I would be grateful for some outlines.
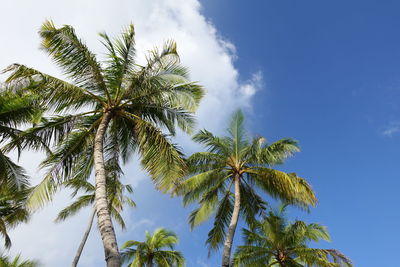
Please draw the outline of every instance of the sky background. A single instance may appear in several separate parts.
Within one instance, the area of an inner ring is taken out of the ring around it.
[[[0,2],[0,69],[14,62],[24,63],[55,75],[59,73],[47,56],[39,49],[38,29],[45,18],[52,18],[57,25],[72,24],[90,47],[101,55],[102,51],[96,33],[104,30],[114,35],[130,22],[135,23],[139,50],[145,51],[171,38],[176,40],[183,64],[190,68],[193,79],[206,86],[207,94],[198,112],[199,128],[205,127],[219,134],[223,133],[229,116],[235,108],[242,107],[246,114],[249,133],[264,135],[270,142],[287,136],[299,140],[302,150],[279,169],[297,173],[312,183],[320,203],[310,214],[294,209],[290,209],[292,217],[327,225],[334,241],[319,246],[339,249],[353,260],[357,267],[398,267],[393,259],[399,249],[399,178],[400,116],[399,112],[400,82],[399,70],[400,54],[400,21],[398,1],[316,1],[242,1],[222,0],[82,1],[19,1]],[[180,199],[174,199],[155,191],[136,161],[132,160],[125,169],[125,180],[135,186],[133,197],[138,207],[125,213],[128,231],[117,233],[120,243],[130,239],[143,240],[145,230],[152,230],[161,226],[173,229],[182,241],[177,248],[185,254],[188,266],[218,266],[220,258],[216,252],[209,259],[204,244],[210,224],[204,224],[190,233],[186,220],[190,210],[182,207]],[[59,210],[69,202],[68,193],[62,191],[53,202],[33,217],[29,224],[20,226],[12,232],[13,246],[11,253],[22,252],[24,257],[40,259],[47,266],[69,266],[87,223],[89,210],[83,211],[73,219],[58,225],[52,222]],[[98,233],[94,230],[82,257],[81,266],[102,266],[103,254]],[[34,183],[41,178],[36,166],[42,156],[27,151],[21,162],[32,174]],[[188,154],[198,149],[188,137],[182,136],[177,139]]]

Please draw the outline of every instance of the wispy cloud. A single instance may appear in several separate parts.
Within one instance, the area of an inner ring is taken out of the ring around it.
[[[196,262],[196,265],[200,267],[209,267],[212,265],[210,265],[202,260],[203,259],[198,258]]]
[[[390,122],[388,126],[381,132],[383,136],[391,137],[396,134],[400,132],[400,122],[398,121],[394,122]]]
[[[257,91],[261,89],[263,85],[263,75],[261,71],[256,71],[258,72],[253,73],[250,79],[248,80],[244,83],[240,85],[240,89],[239,91],[242,96],[242,97],[247,99],[246,104],[249,104],[249,99],[255,95]]]

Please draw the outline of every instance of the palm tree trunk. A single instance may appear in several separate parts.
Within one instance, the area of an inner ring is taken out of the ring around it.
[[[103,143],[106,131],[111,118],[111,112],[106,112],[103,117],[96,132],[94,148],[94,156],[95,178],[96,187],[95,196],[95,204],[98,222],[98,225],[102,240],[105,253],[105,259],[107,263],[107,267],[121,267],[121,262],[120,255],[117,244],[116,237],[111,218],[107,199],[106,184],[106,176],[103,152]]]
[[[234,180],[234,194],[235,196],[234,207],[230,224],[228,230],[224,246],[222,261],[222,267],[229,267],[230,265],[230,257],[233,240],[239,216],[240,208],[240,175],[236,173]]]
[[[71,267],[76,267],[80,258],[81,255],[86,242],[92,227],[93,221],[96,214],[96,210],[97,209],[93,208],[87,228],[85,232],[82,240],[79,246],[76,254],[72,263]]]

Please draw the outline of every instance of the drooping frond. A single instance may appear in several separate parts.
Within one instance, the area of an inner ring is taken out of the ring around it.
[[[310,205],[314,206],[316,203],[316,199],[312,189],[308,183],[304,179],[297,177],[294,173],[290,174],[269,168],[259,167],[254,170],[256,171],[251,170],[250,173],[256,184],[270,195],[283,201],[297,205],[301,207],[306,208]]]
[[[332,249],[326,249],[304,248],[298,248],[295,253],[299,254],[298,261],[302,262],[308,266],[333,267],[353,267],[352,261],[339,251]]]
[[[86,207],[92,204],[94,200],[94,195],[84,195],[80,197],[74,202],[62,210],[60,212],[55,220],[57,222],[63,221],[74,215],[80,210],[84,207]]]
[[[27,188],[29,184],[28,176],[23,168],[15,163],[7,156],[0,152],[0,187],[6,187],[11,188],[14,190],[22,190]]]
[[[90,128],[72,132],[60,143],[55,152],[50,155],[42,162],[41,167],[48,169],[45,176],[41,183],[34,188],[29,199],[29,206],[32,208],[37,208],[42,206],[50,200],[51,200],[54,194],[62,183],[71,178],[70,175],[76,175],[76,171],[77,167],[81,167],[82,156],[87,156],[86,152],[93,147],[94,134],[93,130]],[[84,174],[89,175],[86,171]]]
[[[145,170],[149,172],[158,189],[164,191],[170,191],[177,182],[176,178],[182,177],[185,175],[186,167],[179,148],[171,142],[165,134],[164,134],[157,128],[150,123],[141,119],[138,119],[130,114],[124,113],[125,117],[133,121],[135,127],[134,130],[137,137],[138,151],[139,149],[142,164]]]
[[[212,229],[209,231],[208,236],[206,243],[209,247],[209,251],[217,249],[221,246],[225,238],[226,228],[227,230],[232,215],[233,207],[233,198],[229,190],[221,200],[216,211],[214,223]]]

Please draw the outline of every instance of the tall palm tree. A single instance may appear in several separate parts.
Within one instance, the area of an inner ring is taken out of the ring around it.
[[[20,254],[19,254],[12,259],[11,259],[7,256],[0,256],[0,267],[38,267],[42,265],[37,261],[33,260],[22,260]]]
[[[321,240],[330,241],[329,234],[324,226],[314,223],[308,224],[302,221],[288,222],[284,215],[285,205],[279,211],[275,212],[270,211],[268,215],[262,221],[255,223],[250,230],[244,229],[243,233],[245,241],[245,245],[238,247],[235,256],[235,266],[248,267],[268,266],[273,267],[301,267],[305,266],[326,267],[353,267],[351,261],[338,250],[330,249],[321,249],[309,247],[309,243],[313,241],[317,242]]]
[[[146,231],[146,241],[143,242],[131,240],[126,242],[122,247],[123,250],[122,255],[125,262],[131,262],[129,266],[132,267],[151,267],[155,266],[162,267],[179,267],[184,266],[185,261],[183,256],[179,251],[175,251],[174,246],[179,242],[176,234],[163,228],[159,228],[154,231],[153,235]]]
[[[271,144],[266,144],[264,137],[258,137],[248,140],[243,125],[244,117],[241,111],[237,111],[233,116],[228,132],[230,136],[218,137],[205,129],[194,135],[193,140],[205,146],[208,151],[195,153],[188,158],[187,162],[190,167],[191,176],[178,187],[177,192],[184,195],[183,201],[185,206],[197,201],[200,206],[189,215],[189,222],[192,227],[196,226],[208,219],[211,215],[215,213],[214,225],[208,235],[207,243],[210,249],[217,249],[224,241],[224,247],[222,261],[222,266],[229,266],[232,244],[240,212],[244,217],[247,223],[251,223],[257,214],[265,209],[265,203],[255,189],[257,187],[274,197],[305,207],[316,204],[316,199],[311,188],[305,180],[295,175],[272,169],[271,166],[283,163],[286,158],[299,150],[296,141],[289,139],[283,139]]]
[[[107,200],[105,159],[113,159],[114,164],[127,161],[133,153],[138,152],[144,169],[149,172],[157,187],[162,190],[169,190],[176,178],[182,175],[186,166],[179,150],[162,130],[173,136],[176,124],[185,132],[190,132],[194,122],[192,115],[198,105],[203,93],[202,87],[189,81],[187,70],[179,64],[175,42],[167,42],[161,51],[156,49],[148,54],[146,63],[141,67],[135,59],[135,34],[133,25],[129,25],[118,39],[113,40],[105,33],[100,34],[107,51],[107,58],[101,62],[76,35],[73,27],[66,25],[57,29],[51,21],[46,21],[39,32],[42,39],[42,47],[61,69],[68,80],[62,80],[34,69],[18,64],[11,65],[6,69],[10,74],[6,82],[16,91],[29,91],[41,96],[43,105],[60,114],[29,131],[19,141],[21,146],[31,146],[30,137],[42,137],[47,141],[56,143],[57,149],[41,166],[48,168],[48,174],[36,188],[31,198],[32,202],[42,204],[50,199],[60,183],[69,178],[74,171],[86,177],[94,165],[96,185],[95,200],[96,212],[106,258],[107,266],[120,266],[120,256]]]
[[[76,253],[71,266],[75,267],[78,263],[84,247],[92,227],[93,222],[95,215],[94,200],[95,202],[95,186],[87,181],[75,178],[70,180],[65,183],[65,186],[73,190],[71,196],[75,197],[79,191],[85,191],[86,194],[79,196],[79,198],[60,212],[56,218],[56,222],[60,222],[65,220],[74,215],[82,209],[89,206],[93,206],[89,219],[88,225]],[[126,204],[132,207],[135,207],[135,202],[127,196],[126,197],[125,192],[132,194],[133,190],[131,186],[122,184],[119,177],[113,177],[107,176],[107,180],[106,184],[107,188],[107,194],[112,197],[108,199],[109,203],[109,208],[111,215],[114,219],[121,227],[124,230],[126,226],[121,214],[123,210],[123,206]]]

